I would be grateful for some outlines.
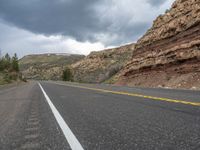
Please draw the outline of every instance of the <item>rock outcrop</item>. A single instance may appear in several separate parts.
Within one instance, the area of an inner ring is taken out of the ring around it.
[[[132,53],[135,46],[134,44],[129,44],[131,45],[127,45],[117,48],[110,49],[97,52],[93,52],[83,59],[74,64],[70,65],[74,71],[74,81],[81,82],[98,83],[103,82],[109,79],[119,71],[131,58]],[[113,81],[109,81],[107,82],[111,82]]]
[[[154,22],[152,28],[148,30],[146,34],[139,40],[135,46],[135,50],[132,54],[132,59],[115,77],[117,81],[116,84],[124,84],[134,86],[158,87],[160,86],[164,87],[183,88],[191,88],[200,87],[200,0],[176,0],[173,4],[171,9],[164,14],[159,16]]]

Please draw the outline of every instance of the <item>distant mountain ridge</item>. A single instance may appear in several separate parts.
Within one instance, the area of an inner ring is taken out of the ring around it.
[[[76,62],[85,57],[84,55],[69,54],[61,53],[62,54],[56,53],[51,53],[47,54],[37,54],[29,55],[25,56],[19,60],[20,71],[21,71],[24,76],[28,79],[47,80],[61,80],[62,78],[62,72],[63,70],[66,66]]]

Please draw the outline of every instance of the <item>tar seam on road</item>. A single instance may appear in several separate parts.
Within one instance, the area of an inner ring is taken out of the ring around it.
[[[107,93],[109,93],[121,95],[126,95],[135,97],[139,97],[153,100],[162,101],[170,102],[174,103],[178,103],[187,105],[200,106],[200,103],[196,102],[191,102],[183,100],[179,100],[167,98],[157,97],[145,95],[138,94],[125,92],[119,91],[114,91],[102,89],[96,88],[84,87],[86,86],[73,85],[65,84],[55,83],[55,84],[67,86],[72,87],[84,89],[96,91]]]
[[[72,150],[84,150],[83,148],[75,136],[72,132],[69,127],[64,120],[58,111],[55,107],[46,93],[40,83],[38,83],[46,99],[46,100],[50,107],[60,127],[64,135],[70,146]]]

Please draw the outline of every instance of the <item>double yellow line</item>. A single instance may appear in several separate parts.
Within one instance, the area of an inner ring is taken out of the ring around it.
[[[97,88],[93,88],[77,85],[66,84],[62,84],[60,85],[64,85],[66,86],[78,88],[90,90],[101,92],[108,93],[116,94],[120,95],[124,95],[143,98],[154,100],[161,101],[163,101],[175,103],[179,103],[183,104],[196,106],[200,106],[200,103],[196,102],[193,102],[182,100],[171,99],[167,98],[157,97],[144,95],[132,93],[119,91],[114,91],[102,89]]]

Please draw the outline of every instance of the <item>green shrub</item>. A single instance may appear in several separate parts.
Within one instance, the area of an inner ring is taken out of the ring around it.
[[[11,83],[12,80],[12,76],[10,74],[6,73],[3,78],[6,83]]]
[[[63,70],[63,74],[62,77],[63,81],[73,81],[73,79],[72,70],[68,67],[67,67]]]

